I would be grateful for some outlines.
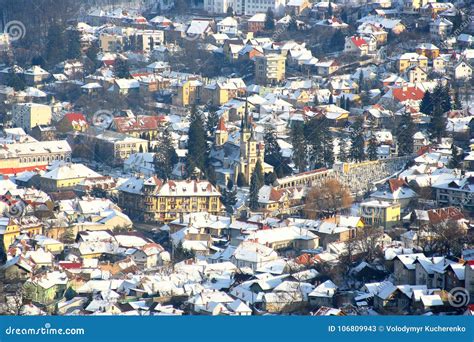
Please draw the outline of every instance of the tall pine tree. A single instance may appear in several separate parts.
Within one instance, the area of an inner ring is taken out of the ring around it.
[[[432,95],[430,91],[426,91],[421,102],[420,107],[420,112],[425,114],[427,115],[431,115],[433,112],[434,107],[433,106],[433,100]]]
[[[445,133],[447,119],[444,113],[443,107],[441,103],[436,103],[434,108],[429,127],[429,131],[432,137],[438,140],[439,142]]]
[[[364,131],[362,121],[363,120],[357,119],[351,127],[351,141],[350,156],[351,160],[356,162],[360,162],[365,160],[365,154],[364,147],[365,143],[364,136]]]
[[[396,131],[397,135],[398,151],[398,156],[405,156],[413,154],[414,148],[414,140],[413,136],[415,132],[414,131],[414,126],[411,115],[409,111],[405,111],[401,118],[399,125]]]
[[[219,117],[216,111],[209,111],[207,118],[207,124],[206,122],[207,128],[207,130],[210,138],[211,138],[215,131],[219,121]]]
[[[255,169],[251,176],[250,185],[249,204],[249,208],[253,210],[257,210],[259,207],[258,198],[258,194],[260,189],[258,177],[256,170]]]
[[[233,186],[233,183],[231,179],[229,179],[226,188],[221,189],[221,201],[225,207],[226,213],[230,215],[234,214],[234,210],[233,206],[237,203],[236,192]]]
[[[263,168],[259,158],[256,164],[254,171],[257,177],[257,184],[260,189],[264,184],[265,178],[264,180]]]
[[[115,76],[118,78],[129,78],[130,76],[130,69],[128,63],[128,61],[122,58],[117,58],[114,63],[114,68]]]
[[[347,162],[348,160],[348,153],[347,148],[348,150],[348,144],[346,139],[344,138],[340,138],[339,141],[339,148],[338,161],[341,162]]]
[[[66,36],[67,42],[67,58],[70,59],[77,59],[81,57],[81,35],[79,31],[75,29],[70,29],[65,32],[67,32]]]
[[[460,168],[461,167],[461,163],[463,159],[462,153],[460,153],[459,148],[453,144],[452,143],[451,150],[452,150],[451,157],[449,162],[448,167],[452,169]]]
[[[174,165],[178,162],[178,157],[174,148],[172,140],[169,131],[166,129],[162,134],[162,135],[157,146],[157,150],[154,156],[154,160],[153,160],[155,172],[159,178],[165,179],[169,179],[173,170]]]
[[[303,172],[306,171],[307,165],[307,146],[304,135],[304,124],[298,122],[292,127],[291,134],[291,139],[293,147],[293,161],[295,165],[299,172]]]
[[[375,136],[373,135],[372,134],[368,142],[367,154],[367,158],[372,161],[377,160],[378,158],[377,150],[378,148],[377,140]]]
[[[453,109],[460,110],[463,108],[462,105],[459,92],[459,87],[456,86],[454,89],[453,102]]]
[[[64,36],[64,32],[63,27],[56,23],[54,23],[49,27],[46,39],[46,49],[45,53],[46,61],[48,65],[53,66],[63,61],[66,57],[66,51],[67,45]]]
[[[274,167],[274,170],[278,177],[283,177],[291,173],[291,169],[288,164],[286,160],[284,160],[282,154],[281,149],[277,141],[277,137],[275,131],[272,129],[268,129],[265,133],[264,138],[265,150],[264,161]]]
[[[207,134],[201,114],[197,110],[195,105],[192,110],[190,121],[190,125],[188,133],[188,144],[187,167],[188,173],[192,173],[195,168],[199,168],[203,172],[207,171],[206,170],[208,155],[207,140]]]
[[[25,89],[26,85],[23,74],[18,73],[13,70],[13,68],[11,68],[7,76],[7,83],[6,81],[7,86],[14,88],[15,91],[21,91]]]
[[[266,14],[264,25],[265,30],[270,31],[274,30],[275,27],[274,14],[273,10],[269,7],[268,8]]]

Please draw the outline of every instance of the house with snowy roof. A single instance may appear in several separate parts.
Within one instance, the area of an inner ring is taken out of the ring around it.
[[[319,307],[322,306],[330,307],[334,307],[335,303],[335,296],[338,289],[337,285],[334,284],[331,280],[327,280],[319,285],[311,292],[308,295],[310,305]]]
[[[79,131],[81,132],[86,130],[89,126],[85,117],[83,113],[68,113],[63,116],[63,118],[56,123],[56,127],[59,132],[65,133],[73,131]]]
[[[166,222],[174,220],[179,217],[178,212],[182,215],[194,212],[208,212],[212,214],[219,214],[221,210],[220,193],[212,184],[207,181],[197,180],[175,181],[169,180],[166,181],[153,177],[148,178],[132,177],[119,186],[119,205],[123,208],[125,212],[133,217],[139,217],[146,221],[152,221]]]
[[[46,305],[51,304],[53,301],[58,300],[62,297],[69,283],[69,280],[66,273],[59,271],[53,271],[37,274],[25,282],[24,286],[25,292],[25,297],[35,302]]]
[[[447,38],[448,36],[451,32],[453,28],[453,23],[445,18],[441,17],[436,18],[438,19],[433,20],[429,23],[430,29],[430,33],[431,37],[437,39],[441,40]]]
[[[410,203],[412,201],[418,197],[418,196],[408,185],[403,179],[390,179],[384,184],[375,192],[370,195],[372,199],[389,202],[395,204],[400,204],[401,208],[407,207]]]
[[[376,39],[375,41],[371,39],[360,36],[351,36],[345,38],[344,52],[348,53],[352,53],[360,56],[364,56],[369,54],[369,52],[373,52],[376,48]]]
[[[73,188],[82,181],[87,178],[99,178],[103,176],[90,169],[82,164],[68,163],[66,164],[60,165],[53,169],[47,172],[40,177],[40,185],[43,190],[48,192],[52,192],[60,190],[69,189]]]

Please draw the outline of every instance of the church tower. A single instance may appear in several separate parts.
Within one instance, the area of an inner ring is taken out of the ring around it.
[[[228,133],[227,129],[225,125],[224,117],[222,116],[219,121],[215,133],[215,145],[218,146],[222,146],[228,139]]]
[[[241,123],[240,140],[240,159],[239,172],[243,174],[247,184],[250,184],[250,181],[253,171],[255,168],[259,155],[257,148],[257,141],[255,140],[252,123],[251,123],[248,110],[248,102],[246,99],[245,109],[245,113]]]

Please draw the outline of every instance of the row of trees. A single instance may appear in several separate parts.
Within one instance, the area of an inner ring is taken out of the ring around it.
[[[429,127],[429,131],[432,137],[439,140],[444,136],[446,129],[446,123],[447,121],[445,113],[451,111],[452,107],[452,102],[449,85],[444,86],[439,83],[435,88],[432,93],[430,91],[426,91],[420,105],[420,112],[431,116],[431,121]]]
[[[324,167],[332,167],[335,160],[334,151],[334,138],[330,128],[329,120],[323,116],[319,117],[314,117],[304,123],[297,123],[292,128],[291,135],[291,139],[293,147],[293,161],[299,172],[303,172],[309,169],[314,169]],[[350,133],[348,138],[340,138],[339,160],[344,162],[349,161],[361,162],[367,158],[365,150],[365,133],[362,119],[354,121],[349,130]],[[376,148],[374,151],[373,146],[369,149],[371,160],[376,154]]]

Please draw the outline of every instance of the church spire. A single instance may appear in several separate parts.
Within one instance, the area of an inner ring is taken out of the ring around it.
[[[245,100],[245,104],[244,117],[242,123],[242,128],[245,129],[249,129],[250,127],[249,115],[248,104],[248,99],[247,94],[246,92]]]

